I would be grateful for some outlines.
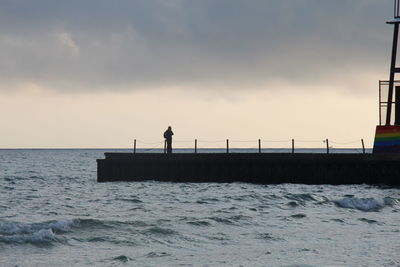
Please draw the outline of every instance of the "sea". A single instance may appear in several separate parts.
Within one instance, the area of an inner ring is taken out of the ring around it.
[[[285,266],[289,267],[334,266],[400,266],[400,187],[362,185],[300,185],[294,184],[264,185],[240,183],[221,184],[215,183],[168,183],[155,181],[96,183],[96,159],[104,158],[104,152],[132,152],[130,150],[78,149],[2,149],[0,153],[0,266],[174,266]]]

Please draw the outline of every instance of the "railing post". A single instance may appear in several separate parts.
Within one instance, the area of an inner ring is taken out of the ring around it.
[[[329,148],[329,141],[327,138],[326,140],[327,154],[329,154],[330,153]]]
[[[138,140],[134,139],[134,148],[133,153],[136,154],[136,145],[137,141]]]
[[[197,153],[197,139],[195,139],[195,153]]]
[[[259,153],[261,153],[261,139],[259,139],[258,142],[259,149]]]
[[[364,155],[365,153],[365,148],[364,141],[362,138],[361,140],[363,152]]]
[[[381,91],[382,91],[381,81],[379,81],[379,126],[382,126],[382,95]]]
[[[294,144],[294,139],[292,139],[292,153],[293,155],[295,151]]]
[[[229,139],[227,139],[226,142],[226,153],[229,153]]]

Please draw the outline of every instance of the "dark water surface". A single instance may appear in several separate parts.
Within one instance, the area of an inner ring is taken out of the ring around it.
[[[396,188],[361,185],[347,186],[265,185],[239,184],[185,184],[150,182],[130,183],[96,183],[96,158],[103,158],[104,150],[0,150],[0,266],[264,266],[400,266],[400,189]]]

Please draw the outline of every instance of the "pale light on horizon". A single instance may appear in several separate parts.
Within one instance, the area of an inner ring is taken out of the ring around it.
[[[375,96],[365,97],[357,97],[331,91],[319,91],[285,90],[275,92],[258,90],[249,90],[245,92],[231,92],[229,97],[216,97],[211,92],[196,93],[176,88],[147,91],[121,92],[120,93],[104,92],[95,94],[83,93],[68,94],[33,90],[24,94],[8,93],[6,98],[0,98],[0,113],[10,115],[3,117],[3,129],[0,147],[9,148],[130,148],[134,138],[151,143],[162,142],[162,133],[169,124],[173,127],[176,141],[195,139],[213,141],[229,138],[233,140],[255,140],[259,138],[272,141],[297,139],[302,140],[323,140],[327,137],[342,143],[365,138],[367,146],[371,146],[377,118],[376,101]],[[144,144],[143,149],[153,146]]]

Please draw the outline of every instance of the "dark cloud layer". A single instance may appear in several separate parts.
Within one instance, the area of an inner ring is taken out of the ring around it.
[[[182,86],[191,85],[200,87],[212,84],[222,86],[236,87],[265,84],[272,80],[295,82],[327,81],[333,77],[344,76],[351,70],[375,72],[385,71],[388,64],[391,28],[383,23],[392,16],[392,0],[325,0],[203,0],[199,1],[185,0],[71,0],[65,1],[43,0],[0,0],[0,80],[5,84],[33,83],[52,88],[69,90],[126,87],[135,89],[165,86]]]

